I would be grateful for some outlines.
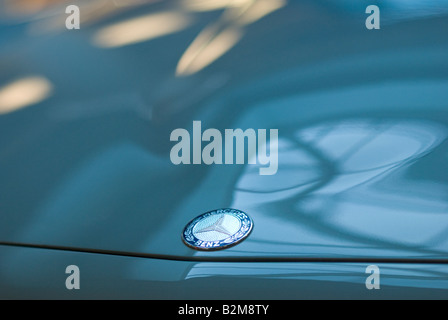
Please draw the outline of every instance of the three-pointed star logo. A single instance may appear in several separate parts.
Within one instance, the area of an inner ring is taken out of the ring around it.
[[[224,216],[223,214],[218,220],[211,225],[200,230],[196,231],[196,233],[201,233],[205,232],[214,231],[225,234],[231,236],[233,235],[223,226]]]

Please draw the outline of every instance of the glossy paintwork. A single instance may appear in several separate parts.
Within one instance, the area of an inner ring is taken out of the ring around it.
[[[26,108],[0,115],[0,243],[26,244],[132,253],[137,255],[224,259],[228,258],[299,259],[325,258],[356,259],[448,259],[448,58],[447,13],[400,17],[394,14],[402,9],[384,9],[382,30],[366,31],[364,8],[345,7],[313,1],[292,2],[251,23],[223,17],[223,9],[201,12],[187,12],[189,25],[173,33],[150,40],[114,48],[104,48],[95,43],[95,36],[107,27],[134,17],[161,12],[181,11],[178,1],[148,5],[83,25],[81,30],[29,34],[33,21],[0,29],[8,44],[0,42],[0,87],[27,75],[38,75],[49,80],[54,88],[50,97]],[[201,120],[203,128],[279,129],[279,170],[275,176],[259,176],[257,166],[229,165],[173,165],[170,161],[170,132],[176,128],[191,129],[193,120]],[[182,244],[181,233],[187,222],[204,212],[230,206],[247,212],[255,222],[251,236],[237,246],[218,252],[197,252]],[[192,74],[176,75],[176,69],[198,34],[216,23],[226,31],[238,25],[238,41],[216,61]],[[171,265],[181,263],[180,269],[203,268],[206,263],[162,262]],[[255,277],[269,278],[279,265],[267,265],[265,274]],[[7,254],[2,262],[6,268],[16,268]],[[244,275],[244,265],[226,272]],[[27,250],[16,248],[18,256]],[[2,272],[2,280],[11,276]]]
[[[362,263],[233,263],[216,262],[212,263],[153,259],[30,248],[15,248],[0,246],[1,289],[0,298],[41,299],[219,299],[227,300],[244,299],[438,299],[448,299],[448,276],[446,265],[434,264],[377,264],[381,271],[380,290],[366,290],[365,281],[369,275],[366,271],[368,264]],[[64,269],[75,262],[80,269],[80,290],[66,290],[65,283],[67,276]]]

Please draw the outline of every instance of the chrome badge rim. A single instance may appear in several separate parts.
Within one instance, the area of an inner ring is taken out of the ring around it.
[[[197,250],[221,250],[237,244],[246,238],[250,233],[253,227],[253,221],[246,213],[240,210],[226,208],[210,211],[202,214],[195,218],[187,224],[182,234],[182,239],[185,244],[190,247]]]

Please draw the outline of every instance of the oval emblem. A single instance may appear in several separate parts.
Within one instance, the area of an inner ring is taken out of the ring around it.
[[[217,250],[224,249],[237,244],[246,238],[252,230],[253,223],[250,217],[242,211],[234,209],[218,209],[200,215],[188,223],[183,232],[182,239],[186,245],[197,250]]]

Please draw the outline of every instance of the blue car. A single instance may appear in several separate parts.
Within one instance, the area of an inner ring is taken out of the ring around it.
[[[307,299],[448,299],[448,1],[228,0],[112,1],[2,0],[0,10],[0,299],[290,300]]]

